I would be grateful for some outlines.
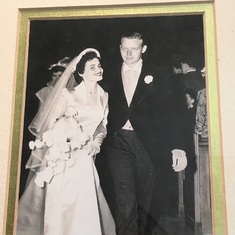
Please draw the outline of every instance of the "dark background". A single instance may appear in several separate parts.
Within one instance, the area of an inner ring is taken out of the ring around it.
[[[104,69],[104,80],[109,78],[105,78],[105,71],[112,69],[112,65],[121,61],[119,50],[119,45],[121,34],[127,30],[134,30],[142,32],[146,40],[148,47],[145,57],[152,60],[156,65],[165,66],[169,66],[170,69],[172,54],[176,53],[180,53],[185,50],[197,50],[201,57],[199,63],[202,69],[204,65],[203,59],[204,57],[203,44],[203,15],[191,15],[187,16],[161,16],[122,18],[85,19],[63,20],[45,20],[31,21],[30,26],[27,79],[26,97],[25,104],[24,133],[22,151],[20,194],[22,194],[28,173],[25,169],[25,165],[30,155],[30,151],[27,143],[35,138],[28,132],[28,126],[32,120],[38,109],[39,102],[35,95],[38,90],[45,86],[50,79],[48,67],[68,55],[72,59],[80,53],[84,48],[93,47],[100,51],[102,59],[102,66]]]

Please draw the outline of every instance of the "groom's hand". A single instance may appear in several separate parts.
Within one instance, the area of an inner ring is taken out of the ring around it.
[[[174,170],[174,171],[179,172],[185,169],[187,165],[187,160],[186,153],[182,150],[178,149],[174,149],[173,151],[172,149],[172,166]]]

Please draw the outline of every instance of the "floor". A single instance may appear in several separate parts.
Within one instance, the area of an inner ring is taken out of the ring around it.
[[[184,221],[181,219],[177,217],[173,217],[165,216],[164,218],[163,216],[159,222],[159,224],[161,228],[159,229],[151,235],[194,235],[194,232],[189,230],[185,225]]]
[[[158,225],[155,230],[151,232],[146,234],[147,235],[197,235],[194,231],[190,230],[185,224],[184,218],[178,216],[176,210],[171,209],[173,210],[168,211],[168,213],[161,216],[161,218],[158,222]]]

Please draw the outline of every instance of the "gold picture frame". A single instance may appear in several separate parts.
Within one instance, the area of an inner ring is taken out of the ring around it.
[[[218,82],[217,73],[215,29],[213,3],[187,3],[183,4],[153,4],[146,6],[142,4],[130,5],[102,6],[90,7],[52,8],[20,9],[19,16],[18,47],[15,94],[14,117],[13,124],[10,175],[8,199],[7,219],[6,234],[12,234],[15,230],[17,199],[19,191],[19,181],[20,163],[23,129],[23,122],[25,103],[26,82],[29,38],[30,21],[39,20],[83,19],[89,19],[116,17],[122,18],[129,17],[167,16],[178,15],[195,15],[200,14],[203,16],[204,32],[204,45],[206,49],[205,57],[207,72],[207,90],[208,100],[209,140],[210,166],[210,175],[212,202],[213,228],[213,234],[227,234],[227,228],[225,202],[224,187],[223,162],[221,144],[221,132],[220,123]]]

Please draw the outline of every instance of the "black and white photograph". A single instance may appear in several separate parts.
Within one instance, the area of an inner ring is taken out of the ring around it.
[[[207,76],[204,21],[203,14],[190,14],[160,15],[65,19],[36,19],[30,21],[28,40],[25,99],[20,167],[18,206],[16,214],[16,235],[187,235],[212,235],[212,215],[209,142],[208,138],[207,105],[208,80]]]

